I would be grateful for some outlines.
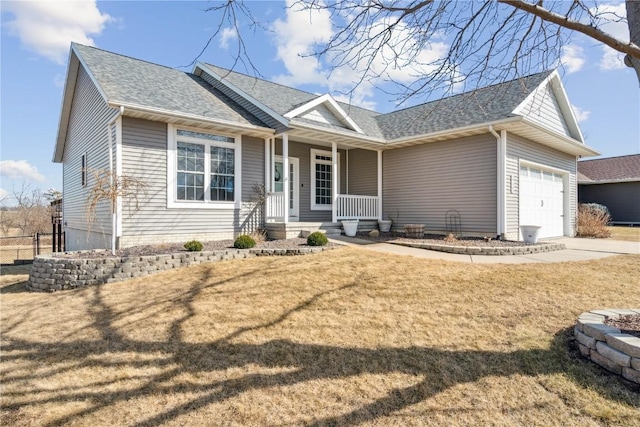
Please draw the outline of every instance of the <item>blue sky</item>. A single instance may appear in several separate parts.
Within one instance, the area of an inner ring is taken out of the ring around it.
[[[62,166],[51,162],[59,117],[69,43],[74,41],[171,67],[180,67],[192,62],[215,30],[217,22],[213,15],[203,11],[212,4],[205,2],[136,1],[12,2],[2,0],[1,41],[1,107],[0,196],[25,182],[33,187],[62,189]],[[575,36],[564,51],[562,76],[566,91],[577,115],[587,143],[606,157],[640,153],[640,91],[635,73],[621,64],[620,56],[586,37]],[[282,1],[250,2],[254,15],[265,24],[267,32],[245,33],[245,39],[251,58],[263,77],[317,93],[346,89],[354,77],[339,73],[326,80],[326,68],[298,55],[308,51],[317,40],[325,40],[332,32],[330,16],[316,16],[311,27],[308,16],[292,13]],[[225,67],[233,65],[234,32],[226,30],[209,45],[201,60]],[[354,92],[355,103],[384,112],[394,110],[395,104],[371,86],[362,86]],[[607,26],[608,32],[625,38],[625,24]],[[622,1],[611,1],[610,7],[624,9]]]

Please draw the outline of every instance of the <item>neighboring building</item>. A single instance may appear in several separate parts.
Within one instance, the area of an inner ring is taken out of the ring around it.
[[[266,227],[272,235],[294,235],[301,231],[330,227],[342,219],[357,218],[366,221],[392,217],[400,229],[406,223],[423,223],[429,231],[446,231],[445,215],[450,209],[460,212],[462,233],[518,239],[520,225],[542,225],[541,237],[573,235],[577,199],[576,159],[599,154],[586,146],[557,72],[546,72],[386,114],[379,113],[339,102],[327,94],[320,96],[198,62],[191,74],[82,45],[72,44],[54,160],[63,164],[64,217],[68,250],[109,246],[112,231],[120,247],[149,243],[230,238],[259,227]],[[125,200],[117,202],[117,221],[113,230],[108,203],[98,206],[96,223],[87,224],[85,200],[93,181],[87,170],[104,169],[141,179],[149,188],[139,211],[130,210]],[[256,206],[256,187],[266,187],[265,209]]]
[[[614,224],[629,225],[640,225],[640,154],[622,156],[582,161],[578,161],[578,195],[580,203],[598,203],[608,207]]]

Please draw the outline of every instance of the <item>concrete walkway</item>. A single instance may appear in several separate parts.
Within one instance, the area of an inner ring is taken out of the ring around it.
[[[565,238],[547,239],[551,242],[565,244],[567,249],[558,251],[521,255],[504,255],[500,256],[455,254],[403,246],[387,243],[377,243],[362,239],[352,238],[344,236],[333,236],[330,240],[344,245],[358,247],[379,252],[433,259],[462,262],[493,264],[543,263],[592,260],[622,254],[640,254],[640,242],[633,242],[597,239],[573,238]]]

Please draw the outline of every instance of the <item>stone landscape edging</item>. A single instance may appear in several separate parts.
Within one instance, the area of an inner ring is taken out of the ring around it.
[[[415,242],[417,243],[403,242],[387,241],[387,243],[410,247],[437,251],[457,254],[474,255],[523,255],[537,253],[548,252],[566,249],[566,245],[559,243],[547,243],[523,246],[469,246],[436,244]]]
[[[620,329],[604,324],[608,318],[614,318],[624,315],[640,314],[640,309],[603,309],[582,313],[578,318],[574,331],[574,336],[581,355],[610,371],[640,385],[640,338],[628,334],[622,333]]]
[[[189,252],[183,252],[168,254],[115,257],[91,258],[77,258],[57,257],[53,254],[35,256],[29,275],[29,279],[26,286],[28,290],[47,292],[70,289],[121,281],[150,275],[171,269],[199,264],[205,262],[212,262],[235,259],[250,258],[260,256],[288,256],[303,255],[320,252],[334,248],[332,245],[322,247],[311,247],[282,249],[266,248],[240,249],[228,249],[211,251]]]

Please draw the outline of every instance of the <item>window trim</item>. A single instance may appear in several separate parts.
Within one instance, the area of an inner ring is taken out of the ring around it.
[[[332,152],[318,149],[310,149],[310,192],[310,210],[321,211],[332,211],[332,204],[316,204],[316,180],[315,174],[316,170],[315,168],[316,164],[333,164],[333,159],[330,161],[315,160],[317,155],[332,157]],[[334,174],[337,180],[338,193],[340,190],[340,154],[338,151],[337,156],[337,170],[335,174],[332,172],[332,179]]]
[[[231,135],[216,131],[167,124],[167,209],[240,209],[242,197],[241,191],[242,185],[241,179],[242,173],[242,135]],[[235,139],[233,143],[211,140],[188,136],[180,136],[180,142],[200,144],[205,146],[205,201],[177,200],[177,157],[178,129],[189,131],[215,134]],[[210,200],[210,146],[234,148],[234,201],[220,201]]]

